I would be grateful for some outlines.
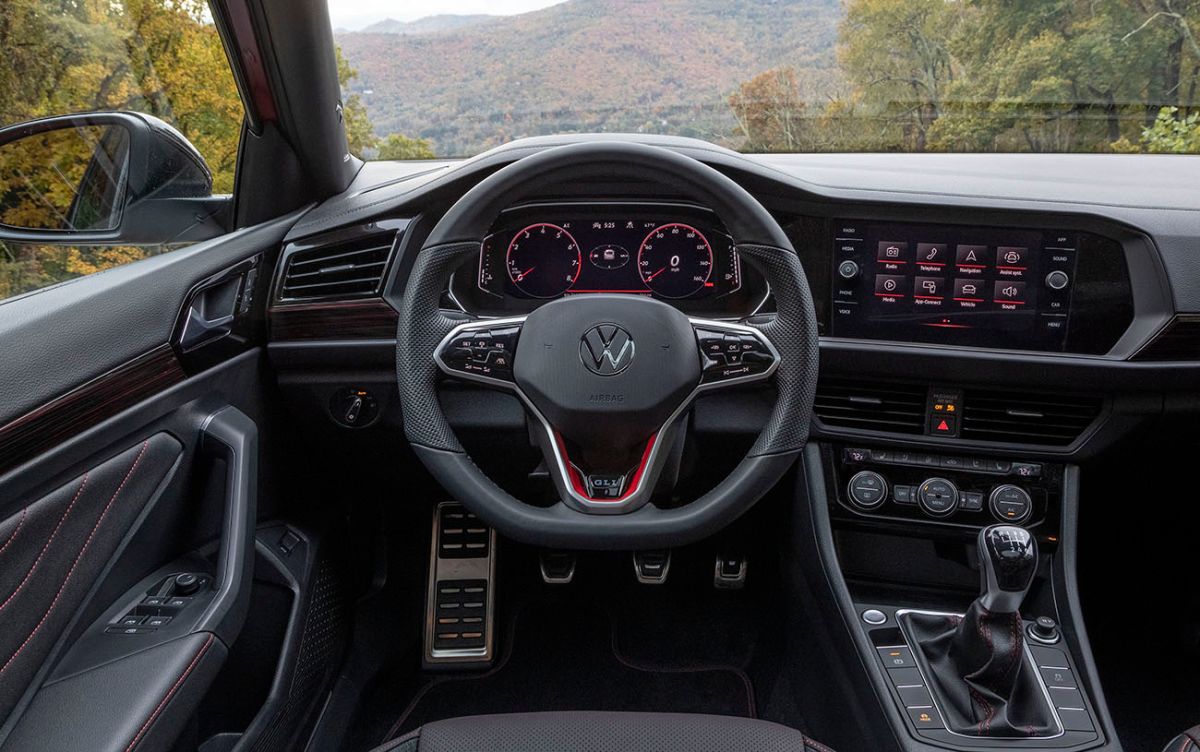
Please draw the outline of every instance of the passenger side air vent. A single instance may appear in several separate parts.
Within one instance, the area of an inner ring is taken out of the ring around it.
[[[1200,360],[1200,316],[1193,314],[1178,314],[1144,347],[1133,356],[1134,360],[1145,361]]]
[[[964,395],[960,437],[972,440],[1057,446],[1072,444],[1100,415],[1103,403],[1099,398],[984,389],[967,389]]]
[[[294,245],[285,250],[286,264],[278,291],[278,303],[312,302],[324,300],[368,297],[380,294],[396,238],[396,231],[389,231],[348,237],[344,234],[336,241],[320,245],[304,246]]]
[[[920,386],[821,379],[818,385],[814,410],[821,422],[828,426],[920,435],[924,431],[927,388]]]

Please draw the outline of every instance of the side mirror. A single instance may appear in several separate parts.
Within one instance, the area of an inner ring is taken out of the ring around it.
[[[0,129],[0,240],[28,243],[110,244],[115,243],[147,244],[197,242],[225,233],[230,197],[212,195],[212,174],[196,149],[177,130],[155,117],[136,113],[102,112],[46,118]]]

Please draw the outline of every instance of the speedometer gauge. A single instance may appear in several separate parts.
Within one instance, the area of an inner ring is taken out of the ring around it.
[[[689,296],[710,285],[714,259],[712,246],[702,233],[694,227],[679,223],[671,223],[658,226],[645,238],[638,252],[638,270],[644,284],[655,293],[665,298],[679,299]]]
[[[581,252],[573,236],[563,227],[547,223],[537,223],[518,231],[510,242],[506,256],[506,267],[509,278],[513,285],[527,295],[538,298],[553,298],[562,295],[576,282],[581,269]]]

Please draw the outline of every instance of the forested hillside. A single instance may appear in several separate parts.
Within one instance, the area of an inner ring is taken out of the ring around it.
[[[644,131],[672,133],[722,141],[735,138],[736,122],[725,100],[739,83],[766,69],[787,65],[803,73],[800,79],[811,95],[836,89],[835,46],[842,9],[838,0],[570,0],[557,6],[519,16],[490,18],[459,29],[422,34],[340,33],[335,38],[358,77],[353,83],[380,135],[393,132],[430,139],[439,155],[471,154],[513,138],[550,133],[592,131]]]
[[[516,17],[472,17],[462,28],[446,29],[446,16],[423,27],[408,23],[405,34],[341,33],[336,38],[359,77],[350,82],[380,134],[395,132],[426,139],[439,155],[471,154],[517,137],[559,132],[626,131],[692,135],[750,151],[870,150],[1069,151],[1200,151],[1200,113],[1196,112],[1200,64],[1200,0],[576,0]]]

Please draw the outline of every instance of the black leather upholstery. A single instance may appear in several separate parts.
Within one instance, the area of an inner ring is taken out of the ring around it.
[[[431,723],[416,731],[379,747],[375,752],[833,752],[829,748],[809,738],[799,731],[773,723],[743,718],[691,714],[592,712],[553,712],[464,717]]]
[[[0,720],[8,715],[40,669],[69,620],[182,451],[179,441],[161,432],[84,473],[0,523]]]
[[[1200,752],[1200,725],[1197,725],[1184,732],[1173,739],[1164,747],[1163,752]]]

